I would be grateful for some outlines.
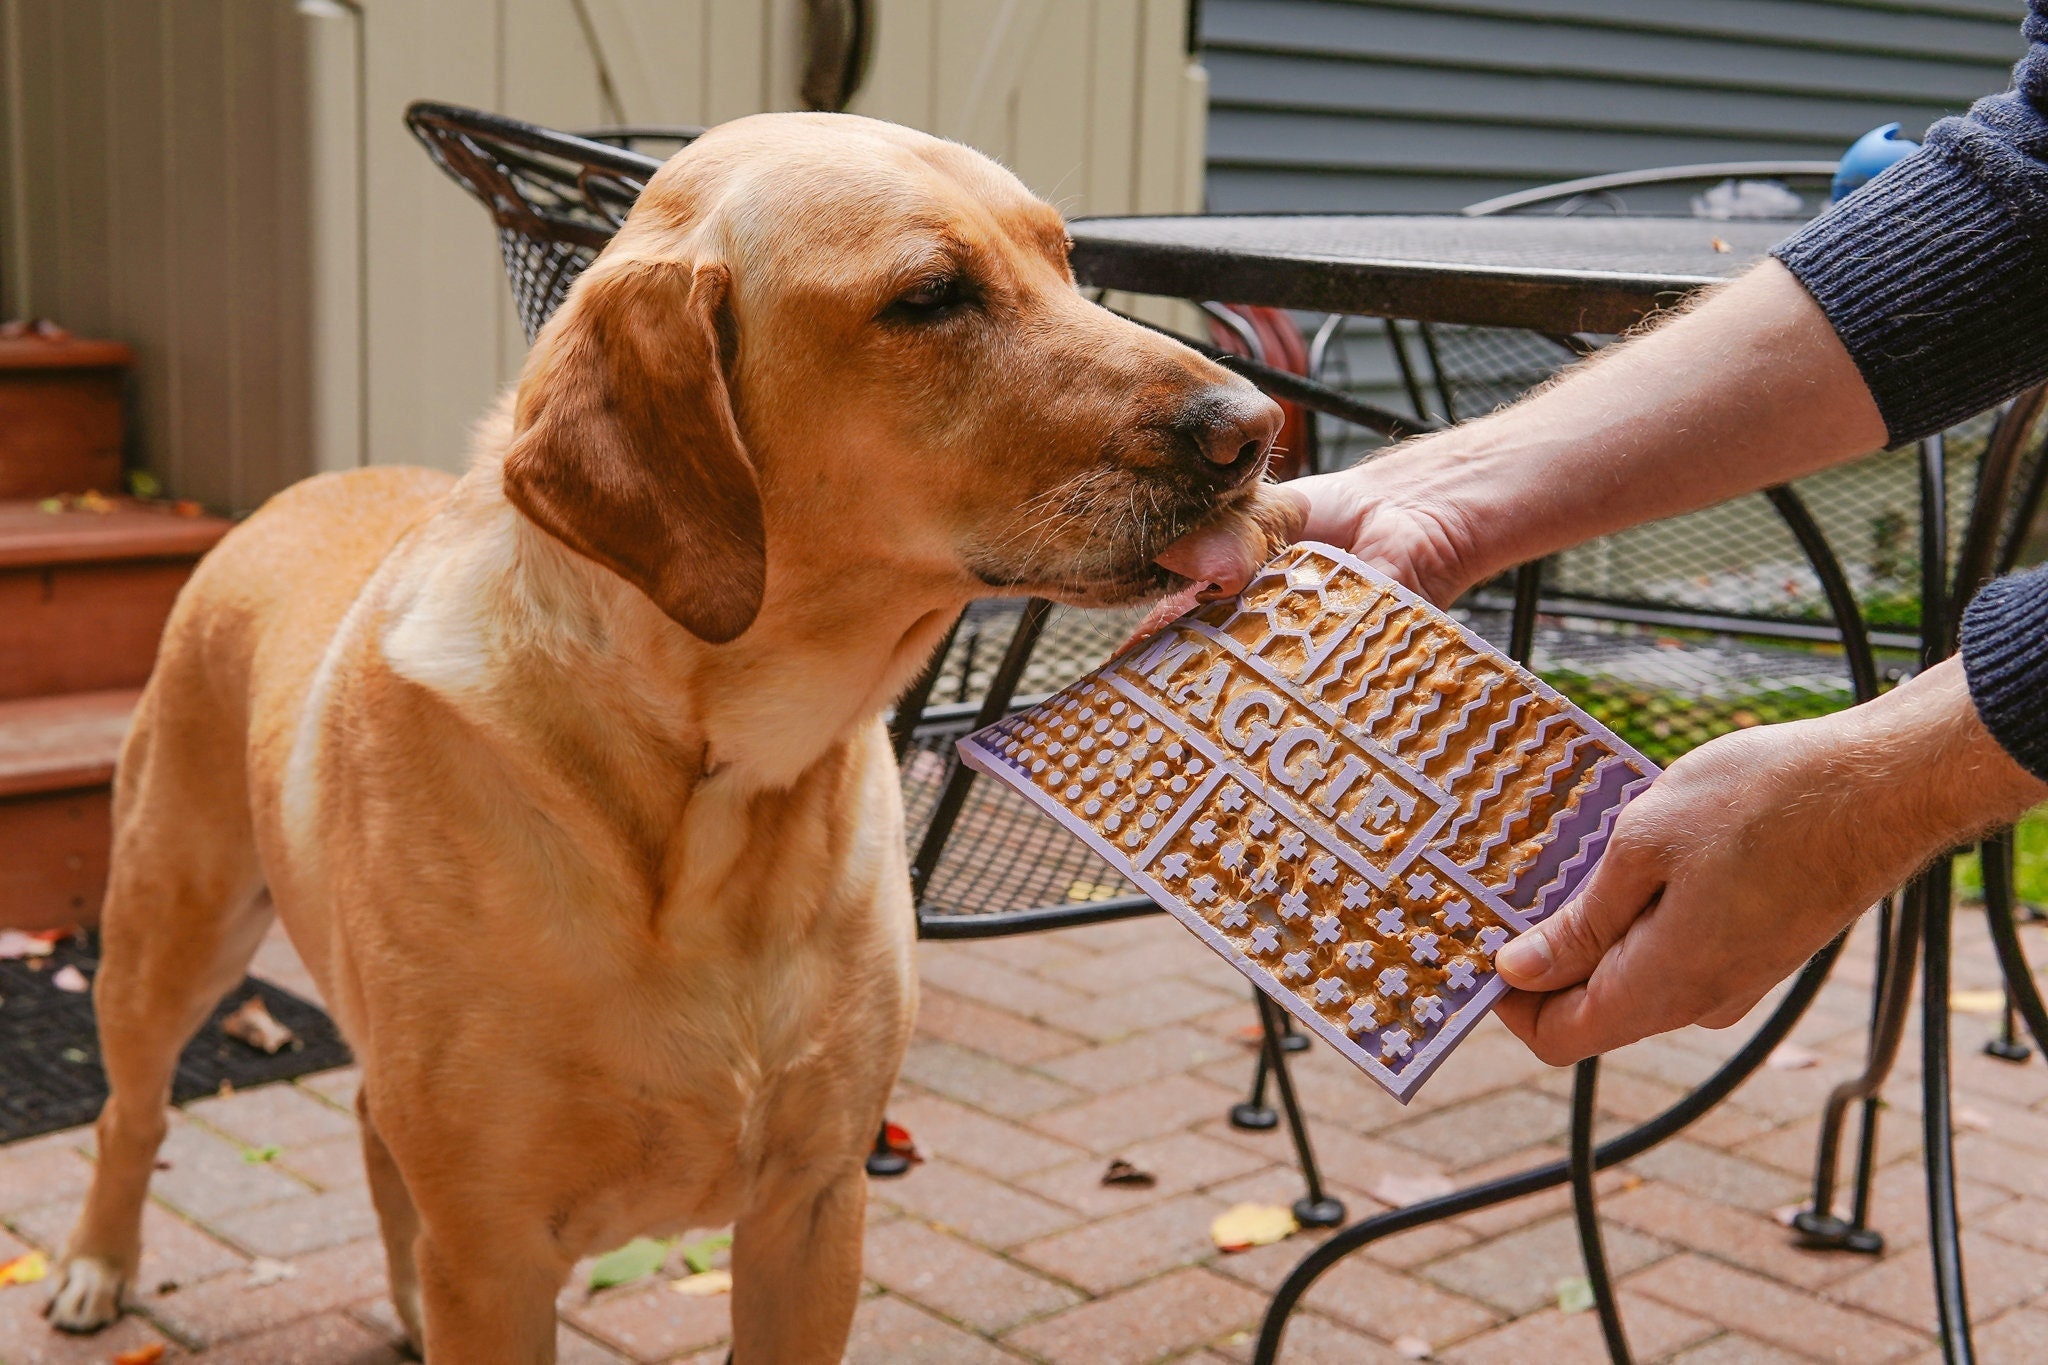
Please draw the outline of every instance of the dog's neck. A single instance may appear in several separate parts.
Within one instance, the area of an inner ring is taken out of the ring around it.
[[[952,585],[886,583],[877,569],[819,561],[804,572],[775,563],[761,615],[739,639],[715,647],[693,637],[626,581],[567,547],[512,508],[499,486],[496,460],[480,457],[431,525],[409,571],[392,585],[394,612],[381,644],[394,670],[492,724],[537,730],[578,749],[636,748],[686,772],[692,786],[708,776],[739,792],[789,789],[887,707],[929,657],[963,600]],[[556,698],[561,708],[543,716],[513,714],[502,702],[509,696]]]

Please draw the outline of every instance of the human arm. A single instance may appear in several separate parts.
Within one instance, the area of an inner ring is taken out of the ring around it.
[[[1814,301],[1783,266],[1767,261],[1675,320],[1578,365],[1549,387],[1496,414],[1420,440],[1354,469],[1281,485],[1304,517],[1303,536],[1343,545],[1445,606],[1472,584],[1513,566],[1622,528],[1683,512],[1854,458],[1883,444],[1883,420],[1852,359]],[[1161,556],[1163,563],[1192,579],[1235,591],[1255,567],[1234,538],[1196,535]]]

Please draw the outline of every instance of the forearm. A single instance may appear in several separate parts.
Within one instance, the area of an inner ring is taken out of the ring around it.
[[[1439,598],[1506,568],[1629,526],[1691,510],[1854,458],[1883,445],[1885,426],[1860,375],[1818,307],[1786,269],[1769,261],[1656,330],[1611,347],[1540,393],[1496,414],[1415,444],[1356,470],[1359,487],[1376,497],[1420,489],[1444,523],[1464,583],[1431,585]]]

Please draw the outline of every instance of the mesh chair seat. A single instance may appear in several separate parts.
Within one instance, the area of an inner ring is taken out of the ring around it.
[[[967,788],[964,803],[922,888],[918,910],[922,931],[936,937],[994,927],[994,916],[1082,920],[1094,914],[1150,910],[1152,901],[1110,870],[1084,844],[1003,783],[974,780]],[[953,742],[974,729],[999,665],[1024,617],[1024,603],[1013,598],[973,603],[941,659],[929,697],[903,754],[902,783],[909,846],[918,850],[931,824],[943,789],[961,770]],[[1141,609],[1095,610],[1055,607],[1045,623],[1005,710],[1018,710],[1063,687],[1102,663],[1142,619]]]

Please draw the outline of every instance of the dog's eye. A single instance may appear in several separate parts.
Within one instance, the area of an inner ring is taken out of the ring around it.
[[[886,311],[889,316],[902,321],[930,321],[946,316],[970,301],[969,291],[959,276],[949,275],[929,278],[921,281],[897,298]]]

